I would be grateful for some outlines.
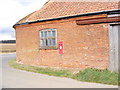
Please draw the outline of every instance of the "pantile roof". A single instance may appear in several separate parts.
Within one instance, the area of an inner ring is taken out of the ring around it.
[[[80,0],[79,1],[79,2],[54,2],[50,0],[45,4],[44,4],[42,8],[30,14],[19,21],[16,23],[19,24],[29,22],[40,20],[50,19],[55,18],[57,18],[65,16],[70,16],[83,14],[88,13],[101,11],[110,10],[118,9],[119,3],[120,2],[82,2],[82,0],[81,1],[81,3]]]

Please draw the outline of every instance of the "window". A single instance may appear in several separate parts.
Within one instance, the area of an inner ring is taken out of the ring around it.
[[[40,33],[40,48],[43,49],[56,49],[56,29],[43,29],[45,30],[41,30]]]

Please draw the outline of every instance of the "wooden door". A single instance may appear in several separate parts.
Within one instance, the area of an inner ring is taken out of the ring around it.
[[[110,47],[109,52],[109,70],[114,72],[118,72],[118,65],[120,64],[118,64],[120,60],[119,61],[120,57],[119,59],[120,55],[119,57],[120,53],[120,39],[119,41],[120,37],[120,29],[119,31],[120,27],[120,24],[112,24],[110,25],[109,26],[109,49]]]

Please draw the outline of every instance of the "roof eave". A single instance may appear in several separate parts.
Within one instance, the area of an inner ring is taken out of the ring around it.
[[[66,19],[78,17],[85,16],[96,15],[101,14],[105,14],[109,15],[114,14],[120,14],[120,9],[115,9],[113,10],[103,11],[90,13],[80,14],[79,15],[67,16],[55,18],[47,19],[34,21],[28,22],[17,24],[16,24],[12,27],[15,28],[17,26],[29,24],[41,22],[50,21],[57,20]]]

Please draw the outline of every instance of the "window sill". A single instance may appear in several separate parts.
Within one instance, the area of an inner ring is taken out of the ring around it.
[[[42,46],[44,47],[40,47],[39,50],[57,50],[59,48],[56,46]]]

